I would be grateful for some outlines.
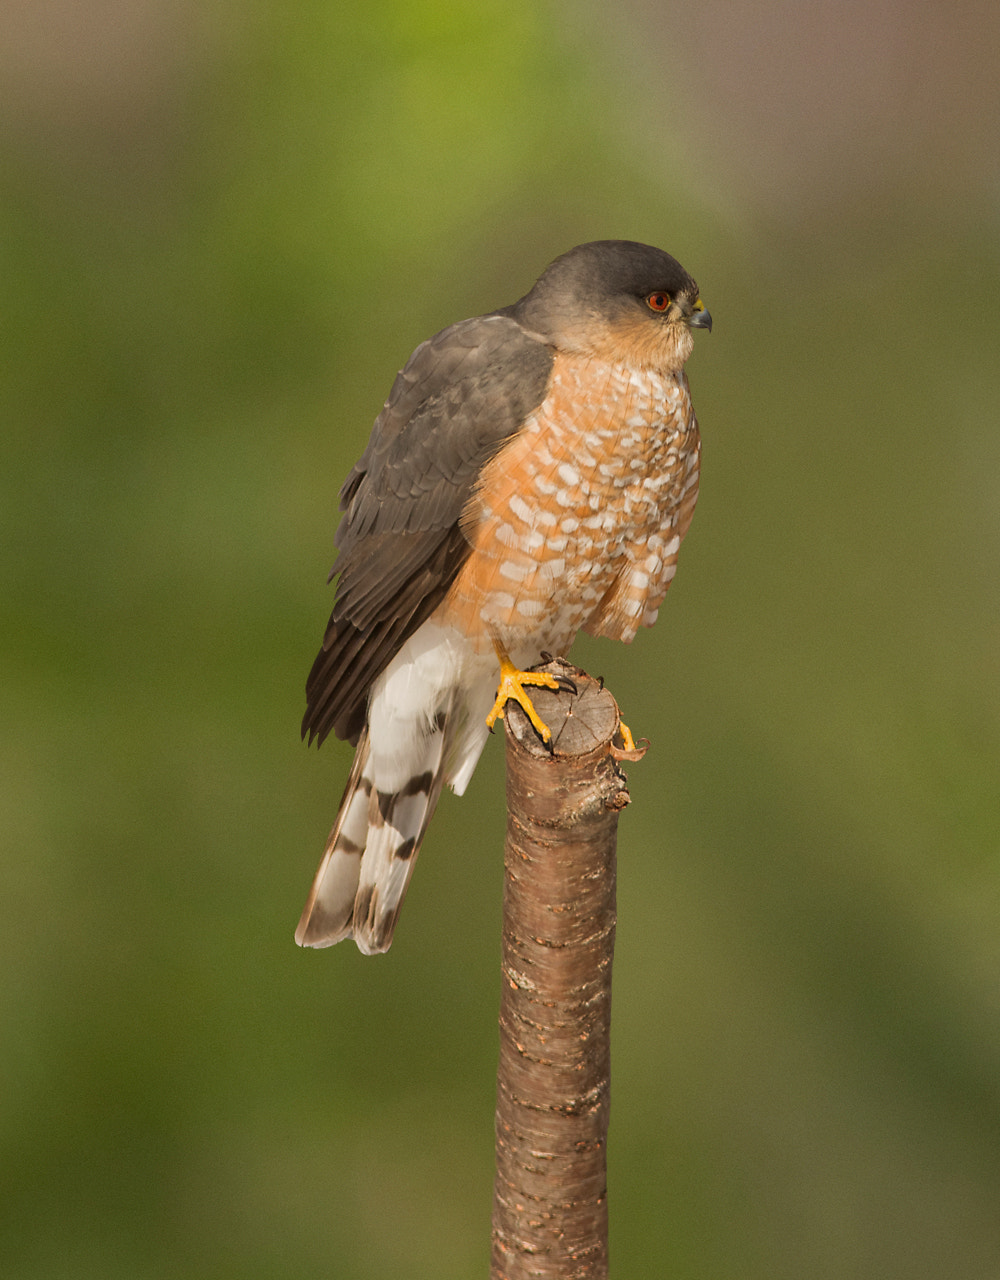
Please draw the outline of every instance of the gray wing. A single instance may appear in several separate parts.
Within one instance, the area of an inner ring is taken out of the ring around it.
[[[550,348],[526,334],[505,311],[452,325],[418,347],[395,382],[363,454],[340,491],[343,515],[335,540],[340,553],[330,577],[338,576],[334,606],[322,647],[307,680],[307,705],[302,734],[320,742],[331,732],[354,743],[364,726],[369,689],[403,644],[436,609],[471,551],[458,522],[484,464],[516,433],[546,394],[553,358]]]

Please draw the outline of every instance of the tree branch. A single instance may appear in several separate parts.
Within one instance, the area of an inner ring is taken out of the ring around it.
[[[613,739],[619,727],[618,705],[604,687],[570,664],[558,659],[539,668],[574,680],[578,692],[531,690],[534,706],[553,732],[552,751],[542,745],[516,703],[506,709],[508,818],[505,863],[492,1269],[492,1280],[598,1280],[608,1275],[606,1153],[610,1097],[610,998],[615,925],[616,843],[618,814],[629,798]]]

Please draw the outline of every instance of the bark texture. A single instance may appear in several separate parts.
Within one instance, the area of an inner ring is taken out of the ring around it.
[[[539,668],[574,680],[577,692],[530,690],[534,705],[553,733],[553,749],[544,748],[516,704],[506,709],[508,822],[505,855],[499,1057],[496,1126],[496,1173],[491,1280],[597,1280],[608,1275],[608,1229],[606,1155],[610,1097],[610,1000],[616,913],[616,844],[618,813],[630,799],[618,761],[625,755],[612,744],[620,724],[616,702],[600,683],[560,659]]]

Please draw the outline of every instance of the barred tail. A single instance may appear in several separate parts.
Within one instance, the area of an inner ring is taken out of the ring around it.
[[[352,768],[337,815],[295,934],[295,940],[300,946],[327,947],[353,935],[353,916],[360,875],[361,862],[367,840],[369,799],[372,791],[372,781],[367,769],[369,762],[368,734],[365,728],[359,740]]]
[[[449,735],[444,725],[438,724],[420,743],[419,759],[414,759],[413,772],[403,786],[391,792],[377,790],[367,728],[362,732],[342,802],[295,936],[300,946],[327,947],[352,936],[363,954],[386,952],[389,947],[421,844],[443,784],[445,746]]]

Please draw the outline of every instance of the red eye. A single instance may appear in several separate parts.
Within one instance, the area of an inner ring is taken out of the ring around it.
[[[664,312],[669,308],[671,301],[670,297],[667,293],[661,292],[654,292],[647,296],[646,301],[651,310],[658,312]]]

